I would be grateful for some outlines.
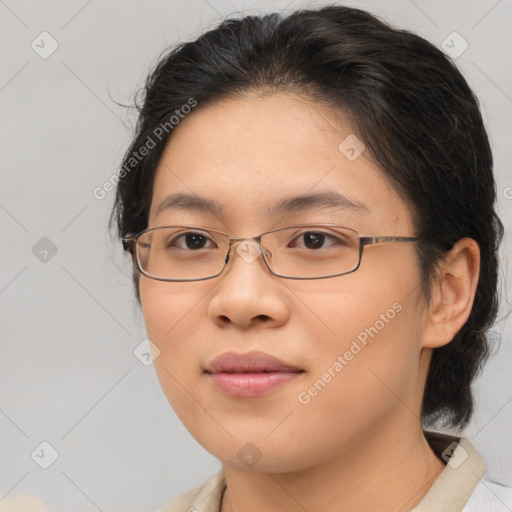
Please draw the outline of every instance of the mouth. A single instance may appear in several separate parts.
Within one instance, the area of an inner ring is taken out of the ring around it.
[[[260,352],[251,352],[243,354],[229,352],[223,354],[212,361],[205,370],[211,382],[217,390],[229,396],[248,397],[257,397],[268,393],[305,373],[303,369],[286,363],[268,354]]]

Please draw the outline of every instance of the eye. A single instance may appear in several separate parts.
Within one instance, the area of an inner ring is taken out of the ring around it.
[[[168,241],[167,246],[168,248],[175,247],[186,250],[198,250],[200,249],[216,247],[215,243],[207,236],[203,234],[195,232],[187,232],[174,237]],[[208,243],[213,245],[207,245]]]
[[[334,244],[344,245],[344,240],[338,237],[324,232],[314,231],[308,231],[301,234],[297,237],[291,241],[292,247],[296,247],[310,249],[315,250],[324,248]],[[324,243],[331,241],[327,246],[324,246]],[[297,241],[302,240],[302,243]]]

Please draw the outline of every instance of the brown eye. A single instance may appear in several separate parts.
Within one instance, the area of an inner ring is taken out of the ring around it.
[[[293,242],[296,247],[314,250],[325,248],[332,245],[344,242],[337,237],[323,232],[309,231],[303,233],[297,237],[295,239]],[[332,242],[325,246],[324,244],[330,241]],[[301,243],[296,242],[302,239]]]
[[[169,241],[167,247],[177,247],[181,249],[190,250],[197,250],[205,248],[212,248],[206,244],[210,243],[214,243],[207,236],[200,233],[190,232],[186,232],[188,233],[183,233]]]

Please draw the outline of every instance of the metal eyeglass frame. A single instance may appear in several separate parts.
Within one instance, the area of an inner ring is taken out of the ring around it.
[[[124,249],[128,248],[131,253],[134,266],[141,274],[149,278],[161,281],[170,282],[183,282],[207,280],[217,277],[223,272],[229,261],[233,244],[238,241],[253,240],[257,243],[266,265],[272,274],[282,278],[302,280],[322,279],[340,276],[355,272],[360,266],[362,258],[363,250],[365,246],[391,242],[414,242],[426,239],[422,237],[390,236],[365,236],[361,237],[355,229],[341,225],[333,224],[320,223],[318,224],[301,224],[274,229],[253,237],[232,237],[227,233],[210,228],[197,226],[161,226],[152,228],[148,228],[132,236],[122,238]],[[266,252],[268,252],[261,244],[261,238],[265,235],[278,231],[293,228],[300,228],[303,227],[333,227],[346,229],[355,233],[359,239],[359,252],[357,265],[352,269],[340,273],[323,276],[313,277],[294,277],[281,274],[273,270],[266,258]],[[149,232],[156,230],[175,227],[194,230],[195,229],[220,234],[228,238],[229,243],[228,250],[223,268],[217,273],[211,276],[191,279],[177,279],[156,277],[143,270],[137,257],[137,253],[136,244],[139,237]],[[135,246],[135,250],[130,249]]]

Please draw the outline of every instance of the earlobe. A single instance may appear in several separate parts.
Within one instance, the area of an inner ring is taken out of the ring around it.
[[[480,259],[480,250],[476,240],[465,238],[458,241],[439,264],[438,269],[431,288],[431,301],[427,314],[422,346],[426,348],[436,348],[448,344],[466,322],[471,312],[479,277]]]

